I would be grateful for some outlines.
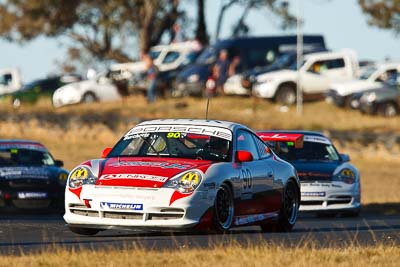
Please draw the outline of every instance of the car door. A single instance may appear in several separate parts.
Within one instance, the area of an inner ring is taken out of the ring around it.
[[[330,79],[326,72],[327,68],[327,60],[317,60],[308,65],[303,67],[301,71],[302,72],[301,77],[301,85],[304,93],[309,94],[317,94],[325,92],[327,90],[330,83]]]
[[[265,159],[267,155],[260,155],[261,146],[257,146],[256,139],[257,137],[251,132],[244,130],[239,130],[236,136],[236,151],[249,151],[254,159],[251,161],[239,163],[240,191],[240,198],[236,205],[236,209],[235,211],[236,215],[250,215],[263,213],[267,211],[269,193],[273,187],[273,175],[272,168],[267,163]]]

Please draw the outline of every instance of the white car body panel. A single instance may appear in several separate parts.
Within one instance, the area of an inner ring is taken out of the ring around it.
[[[96,79],[86,80],[65,85],[57,89],[53,94],[53,103],[54,107],[59,107],[67,105],[80,103],[86,93],[91,93],[95,95],[97,101],[110,101],[122,99],[120,95],[116,86],[106,77],[101,76]]]

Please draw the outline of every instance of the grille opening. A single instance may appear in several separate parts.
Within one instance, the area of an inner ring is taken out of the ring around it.
[[[90,210],[78,210],[70,209],[70,212],[77,215],[83,216],[94,217],[98,217],[99,215],[100,214],[96,211]]]
[[[183,213],[184,211],[183,209],[177,208],[164,208],[159,210],[161,211],[159,212],[176,212]]]
[[[138,220],[142,220],[143,218],[143,213],[139,213],[121,212],[115,212],[105,211],[103,212],[103,216],[104,218],[117,219],[123,219]]]
[[[318,205],[322,205],[323,203],[323,201],[301,201],[300,205],[307,206]]]
[[[351,198],[347,199],[342,199],[332,200],[328,200],[327,203],[328,205],[341,204],[349,204],[351,202]]]
[[[164,220],[179,219],[183,217],[183,214],[164,214],[156,213],[152,213],[148,215],[148,220]]]
[[[72,208],[78,208],[87,209],[87,207],[83,204],[79,204],[81,203],[77,204],[69,204],[69,207]]]
[[[36,209],[47,208],[50,206],[51,202],[51,200],[45,199],[24,199],[20,200],[14,199],[16,200],[12,200],[13,205],[18,208],[27,209]]]

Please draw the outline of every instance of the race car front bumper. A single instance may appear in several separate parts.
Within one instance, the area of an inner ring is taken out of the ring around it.
[[[138,230],[142,229],[153,230],[166,230],[170,229],[181,230],[192,228],[197,225],[202,217],[213,204],[214,196],[208,192],[204,191],[196,192],[190,195],[185,196],[179,195],[181,198],[174,200],[177,196],[174,189],[163,188],[159,189],[117,188],[87,186],[82,191],[80,198],[67,190],[66,195],[66,205],[64,219],[68,225],[90,228],[103,229],[123,229]]]
[[[300,211],[356,211],[360,209],[360,186],[358,182],[353,184],[347,184],[340,182],[312,182],[310,183],[301,183],[301,198]]]

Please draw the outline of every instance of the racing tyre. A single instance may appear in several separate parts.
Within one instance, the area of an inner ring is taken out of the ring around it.
[[[296,91],[293,85],[282,85],[278,90],[275,96],[275,98],[276,102],[277,102],[284,105],[293,105],[296,101]]]
[[[294,226],[296,222],[298,214],[300,197],[299,196],[298,189],[294,181],[289,180],[285,187],[283,191],[282,201],[282,205],[278,217],[278,222],[274,224],[269,224],[261,225],[262,231],[268,231],[287,232],[291,230]]]
[[[386,103],[382,103],[378,108],[378,113],[383,116],[388,117],[393,117],[397,115],[398,113],[398,111],[396,105],[393,103],[390,102]]]
[[[97,99],[94,93],[88,92],[86,93],[85,93],[82,99],[82,102],[85,103],[93,103],[97,101]]]
[[[96,235],[100,230],[92,228],[84,228],[68,226],[69,230],[76,234],[89,236]]]
[[[233,194],[231,188],[226,184],[222,184],[218,190],[216,196],[214,207],[214,219],[213,217],[214,228],[217,233],[223,233],[228,231],[232,225],[233,221],[234,213],[234,205]]]

